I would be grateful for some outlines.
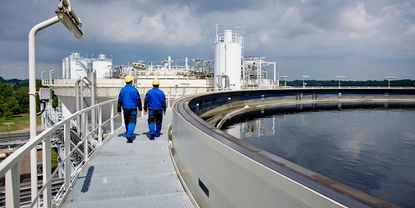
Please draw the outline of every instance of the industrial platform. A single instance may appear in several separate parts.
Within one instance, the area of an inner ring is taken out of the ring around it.
[[[172,113],[170,107],[163,119],[162,135],[154,140],[150,140],[148,133],[147,116],[138,118],[135,133],[136,137],[133,143],[127,143],[124,127],[116,131],[113,137],[109,139],[90,161],[83,172],[78,179],[61,207],[97,207],[101,208],[112,207],[162,207],[166,208],[171,207],[191,208],[195,207],[185,191],[179,179],[170,156],[168,138],[168,129],[172,121]]]

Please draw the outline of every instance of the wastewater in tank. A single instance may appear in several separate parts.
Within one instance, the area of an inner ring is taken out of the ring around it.
[[[289,113],[280,113],[261,118],[245,118],[245,121],[222,128],[233,136],[301,166],[371,195],[402,207],[415,207],[415,153],[415,108],[397,109],[366,109]]]

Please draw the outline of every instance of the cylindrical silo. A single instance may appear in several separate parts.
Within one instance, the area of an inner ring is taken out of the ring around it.
[[[234,35],[231,30],[225,30],[223,36],[218,36],[219,38],[215,40],[214,69],[214,85],[215,90],[225,90],[229,89],[234,90],[239,90],[241,87],[241,64],[243,37],[236,33]]]
[[[82,59],[82,58],[79,53],[72,53],[70,56],[70,65],[69,63],[70,69],[70,73],[71,79],[78,78],[87,77],[88,73],[87,72],[87,61]]]
[[[98,79],[102,79],[110,76],[110,72],[112,64],[112,59],[110,58],[105,58],[107,57],[103,54],[99,54],[98,58],[92,61],[92,69],[95,70],[96,70],[96,78]]]

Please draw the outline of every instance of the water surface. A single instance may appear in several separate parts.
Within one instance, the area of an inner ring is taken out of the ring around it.
[[[308,169],[321,174],[359,190],[402,207],[415,207],[415,109],[358,109],[356,110],[305,112],[290,114],[277,114],[262,118],[255,118],[226,127],[227,132],[242,140]]]

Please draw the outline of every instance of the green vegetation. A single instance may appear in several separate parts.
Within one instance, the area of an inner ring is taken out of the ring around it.
[[[382,81],[377,80],[357,81],[353,81],[341,80],[340,82],[342,87],[351,86],[349,87],[358,86],[366,86],[387,87],[388,85],[388,80],[380,80]],[[339,82],[338,80],[304,80],[307,84],[307,87],[314,86],[338,86]],[[394,80],[390,81],[390,86],[393,87],[415,87],[415,80],[405,79],[401,80]],[[303,85],[303,80],[295,80],[293,81],[287,81],[287,86],[301,86]],[[284,80],[280,80],[280,84],[285,84]]]
[[[9,127],[11,131],[26,129],[29,129],[29,97],[28,93],[29,89],[29,80],[24,80],[14,79],[6,80],[0,76],[0,124],[11,122],[15,123]],[[383,80],[354,81],[342,80],[341,83],[341,87],[354,86],[379,86],[388,87],[388,80]],[[307,87],[313,86],[317,87],[322,86],[338,86],[339,82],[338,80],[305,80]],[[405,79],[401,80],[390,80],[390,87],[415,87],[415,80]],[[303,86],[303,80],[295,80],[293,81],[287,81],[288,86]],[[40,112],[40,102],[38,96],[36,96],[36,111]],[[8,132],[7,125],[0,125],[0,132]],[[55,95],[52,101],[52,106],[55,107],[58,105],[58,100]],[[37,92],[42,85],[40,80],[36,80],[36,90]],[[281,87],[285,84],[284,80],[280,80]],[[41,122],[38,119],[38,124]]]
[[[15,124],[10,125],[10,131],[14,131],[23,130],[27,129],[29,132],[30,125],[29,116],[28,112],[27,114],[23,114],[13,115],[12,116],[8,118],[4,117],[0,117],[0,133],[3,132],[8,132],[8,125],[3,125],[3,123],[8,123],[12,122]],[[41,125],[41,118],[39,117],[37,117],[37,125]]]
[[[58,158],[58,154],[55,148],[52,148],[51,151],[51,165],[52,171],[58,167],[58,163],[57,158]]]
[[[29,80],[20,80],[16,79],[6,80],[0,77],[0,132],[8,132],[8,125],[3,125],[3,123],[9,123],[14,122],[10,126],[10,131],[27,130],[28,132],[30,127],[29,104]],[[52,172],[58,165],[58,154],[55,148],[51,148],[51,163]],[[36,96],[36,111],[39,112],[40,110],[40,102],[38,96]],[[36,84],[36,91],[38,91],[41,86],[41,81],[37,79]],[[37,117],[36,120],[37,125],[41,125],[41,117]],[[53,106],[56,107],[57,105],[57,100],[56,96],[53,100]]]
[[[8,132],[8,126],[2,123],[7,123],[14,122],[14,124],[10,125],[10,131],[22,130],[30,128],[29,115],[29,80],[22,80],[14,79],[6,80],[0,77],[0,132]],[[36,91],[41,87],[41,82],[39,79],[36,83]],[[40,108],[39,100],[36,96],[37,104],[36,104],[38,112]],[[40,125],[40,118],[37,118],[37,124]]]
[[[0,117],[8,119],[11,118],[15,115],[29,113],[29,97],[28,93],[29,91],[28,80],[19,80],[17,79],[5,80],[0,76]],[[36,82],[36,90],[38,90],[41,85],[40,80]],[[38,110],[40,105],[37,105]],[[39,103],[39,101],[36,102]]]

